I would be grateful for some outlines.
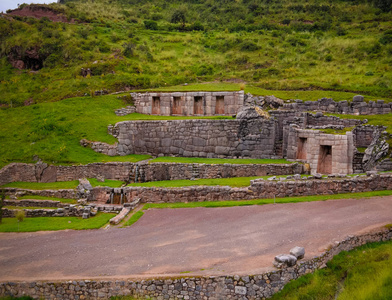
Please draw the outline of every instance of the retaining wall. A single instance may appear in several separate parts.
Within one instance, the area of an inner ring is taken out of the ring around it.
[[[68,207],[53,209],[22,209],[25,213],[25,217],[65,217],[63,216],[72,217],[82,217],[85,213],[89,217],[91,211],[90,207],[84,207],[68,206]],[[3,217],[10,218],[15,216],[18,210],[16,209],[11,209],[3,208]]]
[[[238,275],[171,278],[136,280],[91,280],[49,281],[15,282],[6,282],[0,283],[0,297],[11,296],[18,297],[28,295],[36,299],[108,299],[114,296],[132,295],[140,298],[163,299],[173,300],[178,299],[202,299],[206,300],[229,299],[237,300],[270,298],[274,294],[282,289],[288,282],[325,266],[327,262],[342,251],[348,251],[370,242],[386,241],[392,239],[392,229],[382,229],[376,232],[355,236],[350,236],[340,242],[336,242],[331,249],[321,255],[305,261],[298,261],[295,266],[278,270],[255,275],[243,276]]]
[[[23,199],[21,200],[4,200],[4,205],[7,206],[11,206],[32,207],[54,207],[59,208],[67,206],[70,204],[62,203],[60,201],[44,200]]]
[[[368,176],[364,175],[355,177],[333,178],[324,179],[274,180],[264,180],[262,179],[252,180],[249,187],[238,188],[234,188],[227,186],[195,186],[178,188],[142,187],[126,187],[122,190],[126,194],[128,203],[136,198],[140,198],[143,203],[156,203],[193,202],[214,201],[237,200],[243,200],[280,197],[318,195],[324,195],[344,193],[350,193],[392,189],[392,175],[390,174]],[[99,187],[101,188],[94,188],[91,192],[91,198],[99,203],[105,203],[109,198],[111,188]]]
[[[392,103],[386,103],[382,100],[373,101],[365,102],[363,96],[358,95],[354,96],[352,102],[344,101],[337,101],[337,102],[330,98],[323,98],[316,101],[308,101],[296,100],[295,103],[287,103],[283,105],[283,110],[306,111],[321,111],[333,113],[346,114],[366,115],[381,114],[387,114],[392,112]]]
[[[118,140],[117,145],[109,145],[102,143],[89,143],[94,151],[110,155],[147,154],[155,156],[164,155],[173,155],[189,157],[239,157],[262,158],[273,158],[276,156],[274,150],[275,133],[277,124],[274,120],[257,119],[247,120],[202,120],[176,120],[154,121],[126,121],[117,123],[113,128],[108,129]],[[85,140],[82,144],[86,144]]]
[[[94,163],[85,165],[67,166],[52,166],[48,167],[42,171],[45,181],[42,181],[40,176],[36,176],[37,165],[18,163],[11,164],[0,170],[0,185],[17,181],[34,182],[45,182],[68,181],[77,180],[83,178],[93,178],[102,177],[106,179],[134,182],[136,177],[138,182],[199,178],[215,178],[238,177],[260,176],[273,175],[285,175],[302,173],[303,166],[297,163],[291,164],[251,164],[247,165],[235,164],[192,164],[170,163],[150,163],[108,162],[110,163]]]

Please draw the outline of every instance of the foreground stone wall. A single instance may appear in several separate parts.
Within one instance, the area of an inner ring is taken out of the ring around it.
[[[216,201],[235,200],[246,200],[264,198],[316,195],[324,195],[344,193],[351,193],[381,190],[392,190],[392,174],[377,175],[338,178],[318,179],[288,179],[265,180],[261,179],[252,180],[249,187],[239,188],[235,188],[227,186],[193,186],[180,188],[142,187],[126,187],[122,189],[127,196],[127,201],[130,202],[135,199],[140,198],[142,203],[160,203]],[[111,188],[99,187],[101,188],[94,188],[91,192],[91,199],[103,204],[109,199],[109,195],[112,190]]]
[[[346,114],[364,115],[383,114],[387,114],[392,112],[392,103],[385,103],[384,100],[381,100],[365,102],[363,96],[358,95],[354,96],[352,102],[344,101],[340,101],[336,102],[330,98],[323,98],[316,101],[308,101],[296,100],[295,103],[287,103],[283,105],[283,110],[306,111],[322,111],[331,113]]]
[[[108,299],[115,296],[131,295],[138,298],[163,299],[188,299],[192,300],[199,299],[211,300],[222,299],[231,299],[236,300],[269,298],[284,287],[288,282],[325,266],[327,262],[342,251],[348,251],[367,243],[392,240],[392,229],[383,228],[376,232],[355,236],[350,236],[332,245],[331,249],[309,260],[300,261],[293,267],[252,275],[203,276],[199,277],[163,278],[140,280],[84,280],[52,281],[6,282],[0,283],[0,297],[11,296],[18,297],[28,295],[36,299]]]

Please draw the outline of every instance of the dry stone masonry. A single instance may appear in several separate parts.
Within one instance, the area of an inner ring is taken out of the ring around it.
[[[287,110],[300,111],[322,111],[331,113],[346,114],[364,115],[383,114],[387,114],[392,112],[392,103],[386,103],[382,100],[373,101],[365,102],[363,96],[358,95],[354,96],[352,102],[344,101],[335,102],[332,98],[323,98],[316,101],[309,101],[295,100],[295,103],[285,103],[281,109]]]
[[[136,112],[144,114],[161,115],[177,115],[190,116],[194,115],[198,116],[225,115],[235,115],[244,106],[244,91],[238,92],[186,92],[164,93],[133,93],[131,94],[136,107]]]

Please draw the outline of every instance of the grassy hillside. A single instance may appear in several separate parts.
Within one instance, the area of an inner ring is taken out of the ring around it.
[[[55,101],[75,96],[89,95],[98,90],[114,91],[127,89],[156,88],[187,83],[211,81],[245,81],[263,89],[304,91],[311,90],[347,91],[382,98],[392,98],[392,13],[379,3],[341,1],[311,0],[305,3],[300,1],[221,0],[169,1],[156,0],[146,1],[111,1],[107,0],[85,1],[76,0],[47,6],[68,18],[70,23],[52,22],[45,18],[37,19],[7,15],[0,19],[0,103],[4,106],[18,106],[28,103]],[[10,63],[10,57],[20,54],[24,55],[26,50],[36,52],[44,67],[36,71],[14,69]],[[81,68],[91,68],[91,76],[81,77]]]
[[[347,299],[392,299],[392,261],[391,257],[392,253],[392,241],[381,243],[374,243],[362,246],[350,252],[342,252],[336,256],[327,264],[327,268],[316,271],[314,274],[309,274],[287,284],[281,292],[274,295],[271,299],[277,300],[280,299],[336,299],[340,300]]]

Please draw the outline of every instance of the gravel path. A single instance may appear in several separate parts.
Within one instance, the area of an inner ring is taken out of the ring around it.
[[[306,259],[318,254],[336,240],[341,240],[348,235],[367,231],[392,222],[392,196],[355,200],[349,199],[316,202],[222,208],[153,209],[146,212],[144,216],[130,228],[111,228],[106,230],[68,231],[25,233],[0,233],[0,281],[13,280],[44,280],[111,278],[138,278],[158,276],[188,275],[252,274],[270,269],[275,255],[288,252],[294,245],[303,246],[306,250]]]

